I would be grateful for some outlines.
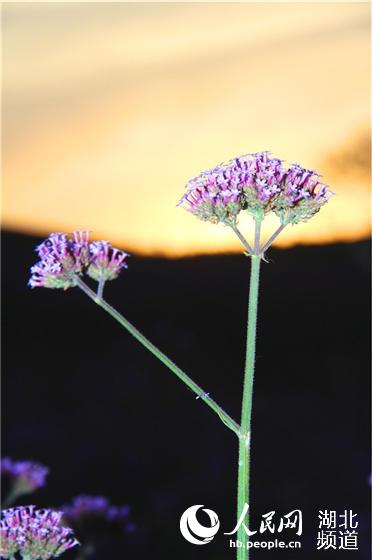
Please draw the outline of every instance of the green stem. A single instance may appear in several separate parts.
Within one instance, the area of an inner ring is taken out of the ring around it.
[[[237,519],[241,515],[245,503],[249,504],[250,449],[251,437],[251,419],[255,356],[257,313],[259,285],[259,279],[261,256],[254,253],[251,257],[251,267],[249,297],[246,351],[246,356],[242,405],[241,424],[241,433],[239,445],[238,478]],[[237,536],[238,540],[242,542],[242,547],[237,549],[237,560],[247,560],[249,557],[249,550],[247,547],[249,539],[242,523],[238,530]],[[256,220],[256,228],[254,249],[257,253],[259,249],[260,225],[260,220]]]
[[[230,226],[233,230],[247,251],[249,255],[253,254],[253,249],[240,231],[235,223],[231,223]]]
[[[236,434],[240,436],[240,427],[209,395],[172,361],[144,336],[122,315],[102,298],[98,297],[96,293],[92,290],[79,278],[77,282],[78,287],[96,303],[108,313],[136,339],[165,365],[180,379],[208,406],[218,415],[222,422]]]
[[[260,250],[260,254],[263,255],[264,255],[265,252],[271,245],[276,238],[281,232],[285,227],[287,225],[284,223],[282,223],[272,235],[265,243],[261,248]]]
[[[20,491],[15,487],[10,490],[10,491],[8,495],[2,502],[2,508],[5,509],[13,505],[16,500],[26,492]]]
[[[103,291],[105,283],[105,280],[101,279],[100,279],[98,283],[97,294],[96,294],[99,299],[102,299],[103,297]]]

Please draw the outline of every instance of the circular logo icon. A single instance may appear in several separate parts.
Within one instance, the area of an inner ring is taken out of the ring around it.
[[[195,505],[188,508],[182,515],[180,521],[180,530],[184,538],[189,542],[196,545],[203,545],[209,543],[214,537],[219,530],[220,524],[217,514],[211,510],[205,508],[201,510],[208,515],[211,525],[207,527],[203,525],[197,520],[196,515],[198,510],[204,506],[202,505]]]

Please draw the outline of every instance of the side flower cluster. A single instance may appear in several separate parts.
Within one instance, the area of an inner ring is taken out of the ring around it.
[[[23,559],[32,560],[46,560],[57,557],[67,550],[79,544],[73,534],[72,529],[60,525],[62,513],[46,509],[38,510],[33,505],[17,507],[5,510],[1,512],[0,529],[1,542],[0,557],[7,559],[12,559],[18,553]]]
[[[112,505],[108,499],[104,496],[79,495],[74,498],[70,504],[63,506],[64,516],[67,522],[74,527],[83,525],[87,523],[97,521],[101,524],[104,522],[108,524],[115,524],[121,527],[125,532],[129,533],[134,531],[135,527],[130,518],[130,509],[128,505],[116,506]]]
[[[99,241],[89,242],[89,231],[76,231],[71,234],[59,233],[53,233],[36,248],[40,260],[31,269],[31,277],[28,284],[32,287],[61,288],[66,289],[76,286],[80,276],[85,272],[91,277],[99,282],[116,279],[121,270],[127,267],[126,261],[127,253],[112,247],[108,241]]]
[[[0,462],[0,472],[2,476],[10,477],[13,488],[13,493],[19,495],[29,493],[35,491],[35,490],[44,486],[49,470],[47,467],[31,461],[15,461],[5,456]]]
[[[286,167],[280,159],[270,157],[268,151],[258,153],[243,155],[204,172],[189,181],[186,186],[186,192],[178,204],[201,219],[215,223],[223,222],[230,225],[234,225],[240,212],[245,210],[258,219],[262,219],[264,215],[271,211],[278,215],[282,224],[296,223],[310,219],[328,200],[332,194],[324,183],[320,182],[320,175],[314,171],[303,168],[297,163]]]

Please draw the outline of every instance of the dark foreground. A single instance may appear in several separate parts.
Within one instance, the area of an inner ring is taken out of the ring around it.
[[[234,525],[237,444],[235,438],[203,404],[117,324],[76,289],[65,292],[27,288],[28,268],[35,261],[34,246],[39,240],[13,234],[3,235],[3,454],[20,459],[33,459],[51,467],[48,487],[20,503],[59,506],[80,493],[107,495],[116,504],[129,503],[138,530],[133,534],[103,534],[95,559],[130,558],[222,560],[235,557],[223,532],[231,531]],[[298,507],[303,512],[304,526],[301,551],[255,550],[252,558],[304,559],[341,558],[350,554],[356,560],[369,558],[369,477],[370,473],[369,352],[369,248],[367,242],[270,251],[270,263],[263,265],[253,417],[252,513],[251,528],[258,529],[262,514],[275,510],[277,518]],[[235,417],[239,417],[249,270],[249,261],[243,256],[226,256],[174,260],[131,258],[129,270],[107,288],[106,298],[183,368]],[[335,510],[341,514],[347,509],[359,514],[359,551],[316,552],[319,510]],[[222,528],[212,543],[202,547],[188,544],[179,533],[179,519],[185,508],[200,503],[218,513]],[[261,537],[271,540],[281,536],[264,533]],[[282,539],[297,540],[289,530]],[[74,559],[74,551],[63,557]]]

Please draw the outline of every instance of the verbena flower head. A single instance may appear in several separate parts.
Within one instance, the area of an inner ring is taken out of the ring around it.
[[[60,525],[62,513],[53,511],[48,509],[37,510],[32,506],[24,506],[8,509],[1,512],[0,530],[1,540],[0,557],[7,559],[12,559],[17,552],[25,559],[30,560],[45,560],[58,557],[67,550],[79,544],[73,534],[72,529]]]
[[[300,221],[305,221],[315,214],[329,198],[331,194],[325,185],[319,181],[319,175],[296,164],[286,167],[281,160],[270,156],[268,151],[258,153],[243,155],[202,173],[188,182],[186,186],[186,192],[178,204],[201,219],[210,221],[214,223],[222,222],[231,225],[235,224],[239,213],[244,209],[257,218],[262,219],[268,212],[272,211],[279,215],[283,223],[296,223]]]
[[[122,269],[127,267],[125,260],[128,255],[114,248],[107,241],[97,241],[89,242],[89,231],[76,231],[71,234],[59,233],[53,233],[36,248],[40,260],[31,269],[31,277],[28,283],[31,287],[62,288],[66,289],[76,286],[79,278],[85,272],[97,281],[113,280],[117,277]]]
[[[106,241],[97,241],[90,243],[89,248],[90,255],[88,268],[87,269],[87,274],[96,281],[106,281],[116,279],[123,267],[127,269],[127,265],[125,261],[128,256],[128,254],[112,247],[110,243]]]
[[[32,492],[45,485],[46,478],[49,472],[48,468],[40,464],[29,461],[14,461],[7,457],[0,460],[0,471],[2,475],[5,475],[10,477],[12,481],[13,493],[19,495]]]

